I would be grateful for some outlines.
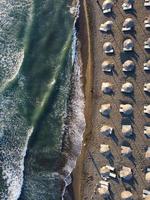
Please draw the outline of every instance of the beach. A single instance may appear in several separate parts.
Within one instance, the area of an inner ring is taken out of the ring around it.
[[[149,75],[143,71],[143,63],[150,58],[149,56],[149,52],[145,51],[143,47],[144,42],[149,36],[149,31],[146,30],[143,23],[144,19],[148,16],[149,10],[145,9],[142,2],[136,2],[134,6],[134,12],[125,13],[122,9],[122,5],[123,1],[115,2],[113,13],[108,16],[103,15],[101,8],[102,1],[81,1],[81,11],[79,39],[81,43],[81,50],[83,65],[83,75],[85,100],[85,110],[86,128],[84,138],[82,151],[73,174],[73,184],[75,200],[103,199],[98,193],[96,189],[98,184],[101,179],[89,153],[90,152],[99,170],[99,168],[107,164],[113,165],[118,173],[120,171],[122,166],[130,167],[133,171],[135,181],[131,184],[125,183],[118,178],[115,180],[110,180],[111,188],[111,199],[120,200],[120,193],[125,190],[129,190],[133,193],[135,200],[141,200],[143,189],[148,188],[148,184],[145,180],[145,170],[150,164],[145,158],[145,150],[149,145],[149,141],[143,134],[143,128],[146,123],[149,123],[149,118],[143,114],[143,109],[145,104],[150,104],[149,96],[143,92],[143,85],[150,80]],[[135,136],[134,140],[129,140],[123,137],[121,133],[121,125],[124,121],[124,119],[119,112],[120,103],[130,103],[134,108],[134,114],[129,120],[134,130]],[[128,59],[132,59],[136,65],[136,72],[130,76],[126,76],[121,70],[123,62]],[[128,17],[134,18],[136,30],[131,34],[124,34],[121,30],[123,22]],[[115,65],[115,72],[112,76],[104,74],[101,70],[101,62],[109,58]],[[99,134],[100,128],[105,123],[111,125],[115,131],[115,139],[104,137]],[[103,34],[98,30],[101,23],[109,19],[113,20],[113,29],[112,34]],[[128,81],[134,85],[134,93],[133,97],[124,95],[120,92],[122,84]],[[122,144],[127,144],[131,147],[133,154],[133,160],[126,159],[120,155],[120,149]],[[99,154],[100,144],[109,144],[113,157],[111,161]],[[132,39],[134,43],[134,53],[131,54],[122,52],[122,47],[123,41],[128,38]],[[106,118],[100,115],[99,111],[100,106],[105,103],[112,103],[112,110],[110,118]],[[102,83],[107,81],[111,82],[115,91],[114,95],[103,95],[101,88]],[[106,56],[103,51],[103,44],[108,41],[112,42],[115,52],[113,56]]]
[[[79,33],[78,31],[79,37],[79,50],[81,55],[82,65],[82,72],[83,76],[82,78],[83,84],[83,88],[85,99],[85,111],[84,111],[86,122],[86,126],[84,134],[84,144],[86,144],[86,141],[90,140],[90,134],[92,130],[92,125],[91,121],[92,113],[92,97],[93,77],[93,64],[91,46],[91,40],[89,22],[88,17],[87,2],[85,1],[81,1],[80,3],[80,7],[79,28]],[[81,181],[83,164],[86,152],[87,146],[83,146],[81,154],[78,159],[75,170],[73,172],[73,188],[74,198],[79,200],[80,198]],[[81,42],[84,41],[84,43]]]

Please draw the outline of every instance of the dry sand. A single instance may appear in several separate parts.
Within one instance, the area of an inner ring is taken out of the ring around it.
[[[103,199],[94,190],[100,178],[87,152],[88,149],[92,154],[98,167],[102,166],[109,163],[113,165],[119,171],[123,165],[133,169],[134,181],[132,184],[124,184],[118,177],[117,181],[111,180],[112,199],[116,200],[120,200],[120,194],[123,190],[128,189],[133,192],[135,200],[142,200],[142,190],[149,187],[144,178],[144,171],[147,166],[150,166],[150,162],[144,159],[145,148],[149,145],[150,147],[150,141],[146,139],[143,133],[143,129],[145,122],[150,122],[150,119],[143,115],[143,106],[150,103],[150,97],[143,92],[143,84],[150,81],[150,74],[146,74],[143,70],[143,64],[146,59],[150,58],[150,54],[144,50],[143,45],[144,41],[150,36],[149,31],[145,30],[143,22],[145,18],[150,14],[150,10],[144,8],[142,0],[136,1],[134,8],[135,8],[135,12],[127,13],[124,12],[121,7],[123,0],[118,0],[113,9],[113,14],[108,17],[104,16],[100,8],[95,0],[85,0],[81,3],[82,19],[80,22],[80,30],[81,49],[85,78],[85,88],[84,88],[86,100],[85,116],[87,125],[85,133],[84,142],[87,145],[83,148],[74,173],[74,180],[73,184],[74,188],[75,200],[89,200],[93,198],[94,200]],[[131,103],[134,108],[134,112],[133,117],[128,120],[133,126],[135,134],[135,139],[133,140],[125,139],[121,133],[121,124],[123,119],[119,112],[119,106],[121,102],[124,103]],[[136,32],[132,34],[123,34],[121,30],[122,24],[126,17],[131,17],[135,20],[136,26]],[[129,58],[133,59],[136,64],[136,70],[134,76],[125,76],[122,71],[122,63]],[[111,59],[115,64],[116,73],[112,76],[104,74],[101,70],[101,64],[104,59]],[[105,123],[114,127],[116,140],[98,135],[101,125]],[[120,147],[123,142],[127,142],[133,150],[133,160],[129,160],[120,156]],[[99,25],[109,19],[114,22],[113,30],[113,34],[103,34],[98,31]],[[134,87],[134,94],[131,98],[120,93],[121,86],[125,81],[129,81],[133,83]],[[135,47],[135,53],[122,53],[122,44],[124,39],[130,38],[134,41]],[[103,95],[100,88],[103,81],[108,81],[112,83],[114,87],[115,93],[113,96]],[[100,155],[99,148],[101,143],[105,143],[110,145],[113,156],[111,161]],[[104,103],[111,103],[112,107],[112,112],[110,118],[102,117],[99,112],[100,105]],[[102,47],[104,42],[111,41],[115,49],[115,56],[106,56],[103,52]],[[97,1],[102,4],[102,0]],[[92,77],[94,77],[93,82]]]

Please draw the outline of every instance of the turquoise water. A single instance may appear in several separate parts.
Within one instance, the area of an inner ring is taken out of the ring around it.
[[[82,118],[84,123],[83,110],[83,95],[81,89],[79,65],[73,65],[72,55],[74,34],[74,23],[75,17],[69,13],[69,1],[65,0],[5,0],[0,3],[0,11],[2,14],[0,17],[0,81],[0,124],[1,128],[0,133],[0,200],[54,200],[61,199],[65,183],[64,180],[65,176],[70,174],[71,170],[75,164],[75,160],[81,145],[76,138],[77,137],[82,140],[83,125],[78,128],[78,116]],[[75,113],[71,106],[78,106],[79,114]],[[74,126],[73,119],[77,119],[75,122],[77,133],[71,131]],[[68,152],[75,143],[71,153]],[[72,140],[71,146],[67,139]],[[79,99],[71,100],[75,97],[79,97]],[[70,117],[72,125],[70,127]],[[71,158],[71,163],[68,158]],[[76,152],[74,156],[73,152]]]

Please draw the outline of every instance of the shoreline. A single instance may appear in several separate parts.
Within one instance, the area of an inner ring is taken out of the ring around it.
[[[84,159],[87,153],[87,146],[91,131],[92,131],[92,97],[93,77],[93,71],[92,69],[93,65],[92,50],[91,43],[92,45],[91,39],[91,35],[88,9],[87,1],[85,0],[84,0],[80,2],[80,8],[79,27],[80,25],[79,31],[79,35],[78,37],[80,45],[79,50],[81,55],[82,65],[82,72],[83,90],[85,98],[85,112],[84,110],[85,116],[86,126],[85,131],[83,137],[83,144],[81,153],[77,160],[76,166],[72,173],[73,177],[73,184],[72,182],[73,190],[73,199],[76,200],[81,200],[82,198],[82,189],[81,184],[83,175],[82,170],[83,172],[83,167]]]

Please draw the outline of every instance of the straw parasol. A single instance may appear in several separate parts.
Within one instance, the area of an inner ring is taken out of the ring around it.
[[[134,70],[135,69],[135,65],[133,61],[132,60],[128,60],[124,62],[123,65],[123,71],[126,72],[130,72]]]
[[[130,39],[126,39],[123,43],[123,51],[132,51],[134,47],[133,41]]]
[[[149,184],[150,182],[150,172],[147,172],[145,175],[145,179]]]
[[[109,116],[112,109],[111,110],[111,105],[109,104],[102,104],[100,110],[99,110],[101,114],[105,116]]]
[[[109,177],[110,169],[106,166],[104,166],[100,168],[100,173],[102,177]]]
[[[150,0],[145,0],[144,5],[146,7],[150,7]]]
[[[104,198],[109,196],[109,192],[108,188],[104,187],[100,187],[99,189],[98,187],[98,192],[101,196],[105,197]]]
[[[113,5],[113,1],[111,0],[105,0],[102,5],[102,6],[103,13],[110,13],[112,10]]]
[[[145,157],[146,159],[150,159],[150,147],[148,147],[147,152],[146,150]]]
[[[131,104],[121,104],[120,107],[120,113],[124,114],[125,115],[131,115],[133,111],[133,108]]]
[[[121,194],[121,199],[124,200],[132,200],[133,198],[133,196],[131,192],[129,191],[123,191]]]
[[[108,136],[112,134],[113,130],[113,128],[111,126],[103,125],[100,130],[100,133],[106,136]]]
[[[148,61],[144,63],[144,69],[145,71],[149,71],[150,69],[150,60],[148,60]]]
[[[100,25],[100,29],[98,30],[105,32],[111,31],[113,23],[113,22],[109,20],[110,21],[107,21],[104,23]]]
[[[144,113],[150,115],[150,105],[146,105],[148,106],[144,106]]]
[[[134,7],[133,6],[134,1],[132,0],[124,0],[124,3],[122,5],[123,10],[127,11],[125,10],[130,10]]]
[[[132,93],[133,91],[133,84],[129,82],[128,82],[124,84],[123,83],[121,90],[121,92],[126,93]]]
[[[149,92],[150,94],[150,83],[145,83],[144,86],[144,90],[145,92]]]
[[[101,87],[101,91],[106,94],[108,94],[112,93],[113,90],[112,85],[111,83],[107,82],[103,82]]]
[[[144,20],[145,29],[146,28],[150,28],[150,16],[148,17]]]
[[[148,38],[144,43],[144,48],[146,49],[150,49],[150,38]]]
[[[105,144],[101,144],[100,147],[100,153],[105,155],[109,155],[110,153],[110,146]]]
[[[133,133],[132,126],[130,125],[122,125],[122,134],[126,137],[130,137]]]
[[[131,18],[126,18],[123,24],[122,31],[128,31],[134,28],[134,20]]]
[[[102,69],[102,71],[107,72],[111,72],[113,70],[114,66],[115,65],[111,62],[107,60],[103,61],[101,65]]]
[[[120,177],[126,180],[130,180],[132,177],[132,172],[131,168],[123,166],[121,171],[120,172]]]
[[[149,139],[150,137],[150,126],[144,126],[144,133]]]
[[[105,42],[103,46],[103,49],[106,54],[114,53],[114,50],[111,42]]]
[[[124,156],[130,156],[132,152],[131,148],[126,146],[121,146],[121,154]]]

